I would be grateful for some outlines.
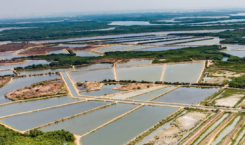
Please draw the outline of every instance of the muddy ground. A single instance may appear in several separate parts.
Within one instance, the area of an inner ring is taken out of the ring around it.
[[[22,88],[19,89],[14,91],[8,92],[9,93],[5,94],[6,98],[7,98],[14,101],[19,100],[23,100],[32,98],[36,98],[45,96],[54,95],[58,93],[64,86],[64,83],[62,81],[56,80],[48,80],[50,81],[45,81],[33,84],[29,86]]]

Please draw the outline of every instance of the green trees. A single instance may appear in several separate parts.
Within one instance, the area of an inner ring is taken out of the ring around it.
[[[33,130],[29,132],[31,133],[24,134],[24,135],[6,128],[4,126],[0,125],[0,145],[62,145],[65,143],[67,143],[71,145],[74,145],[74,143],[73,143],[75,139],[72,133],[62,130],[50,132],[43,132],[39,130]]]
[[[242,77],[238,77],[232,80],[229,84],[230,87],[239,88],[245,88],[245,76],[240,76]]]

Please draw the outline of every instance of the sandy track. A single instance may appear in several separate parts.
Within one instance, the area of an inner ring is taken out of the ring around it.
[[[227,117],[216,129],[203,140],[200,144],[201,145],[211,144],[214,139],[221,130],[233,119],[236,114],[237,113],[233,113]]]
[[[202,134],[204,130],[205,130],[211,126],[221,115],[222,117],[223,112],[221,111],[217,113],[210,119],[210,120],[199,129],[198,130],[197,132],[196,132],[182,144],[184,145],[188,145],[194,142],[194,140]]]
[[[242,123],[243,125],[245,121],[245,117],[244,116],[242,120],[240,120],[240,121],[235,127],[232,131],[232,132],[228,134],[222,143],[222,145],[228,145],[231,141],[232,138],[241,127]]]

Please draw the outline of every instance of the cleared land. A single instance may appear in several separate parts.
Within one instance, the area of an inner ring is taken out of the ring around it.
[[[23,49],[25,49],[29,47],[38,46],[38,44],[28,43],[9,43],[11,44],[0,45],[0,52],[6,52],[17,51]]]
[[[62,81],[56,80],[47,80],[49,81],[44,81],[37,83],[31,85],[23,88],[21,88],[17,90],[9,92],[5,94],[6,98],[7,98],[14,101],[19,100],[23,100],[32,98],[36,98],[41,97],[54,95],[58,93],[64,87],[64,83]]]
[[[36,47],[22,52],[18,55],[42,55],[49,54],[49,51],[61,50],[62,49],[66,49],[69,47]]]
[[[157,134],[158,135],[151,139],[149,143],[156,145],[166,145],[173,144],[177,143],[179,139],[189,131],[199,124],[204,119],[208,116],[207,115],[206,113],[196,112],[190,112],[186,114],[176,119],[176,120],[172,122],[170,127]]]
[[[12,79],[9,77],[0,77],[0,87],[1,87],[3,86],[7,83]]]
[[[88,82],[80,83],[82,82],[77,82],[77,86],[79,87],[83,87],[85,89],[89,91],[100,90],[103,86],[104,84],[103,83],[95,82]]]

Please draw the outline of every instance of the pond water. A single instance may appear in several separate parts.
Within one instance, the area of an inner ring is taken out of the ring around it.
[[[236,117],[234,121],[221,132],[220,133],[218,137],[213,141],[211,145],[216,145],[220,142],[221,142],[222,139],[232,131],[238,122],[240,120],[241,116],[237,116],[239,117]]]
[[[172,86],[158,90],[154,91],[141,95],[131,98],[129,99],[134,100],[139,100],[146,101],[151,99],[164,93],[174,88],[175,88],[175,86]]]
[[[136,105],[126,104],[117,104],[111,106],[94,111],[93,112],[82,115],[79,116],[62,122],[41,128],[40,130],[47,132],[48,131],[52,131],[64,129],[78,135],[82,135],[89,131],[90,131],[103,124],[120,115],[136,107]]]
[[[161,102],[177,103],[190,104],[196,104],[200,102],[220,89],[218,88],[205,88],[187,87],[181,87],[169,93],[158,98],[152,101]]]
[[[58,75],[54,75],[48,76],[50,75],[46,75],[42,76],[35,76],[29,77],[17,78],[13,78],[12,81],[7,84],[1,88],[0,89],[0,104],[7,103],[7,102],[11,102],[11,100],[10,100],[6,98],[5,99],[5,94],[12,91],[16,90],[23,87],[28,86],[32,84],[46,80],[57,79],[55,78],[60,78],[60,76]]]
[[[120,84],[105,84],[100,90],[94,91],[84,91],[80,93],[81,95],[92,96],[104,96],[104,94],[112,94],[122,92],[124,91],[117,90],[113,90],[114,87],[120,86]]]
[[[207,40],[192,42],[178,44],[176,45],[192,45],[196,46],[209,45],[219,45],[220,43],[220,39],[218,38],[213,38],[215,39]]]
[[[113,66],[113,64],[103,63],[99,64],[95,64],[84,66],[76,66],[75,68],[76,70],[83,69],[87,69],[98,68],[111,67]]]
[[[223,61],[227,61],[229,58],[230,57],[225,57],[221,60]]]
[[[203,37],[201,38],[194,38],[179,40],[175,40],[171,41],[170,39],[170,41],[166,41],[162,42],[151,43],[151,45],[162,45],[177,44],[184,43],[185,46],[187,42],[196,41],[201,41],[209,38],[210,37],[206,38],[208,37]]]
[[[82,47],[86,47],[88,45],[78,44],[60,44],[56,46],[52,46],[55,47],[67,47],[71,48]]]
[[[150,24],[149,22],[145,21],[114,21],[110,23],[107,25],[111,25],[126,26],[141,25],[159,25],[157,24]]]
[[[177,49],[188,48],[184,46],[172,46],[170,47],[154,47],[142,49],[136,50],[137,51],[164,51]]]
[[[1,119],[1,122],[5,123],[19,130],[26,130],[40,125],[45,124],[52,121],[60,119],[82,112],[98,107],[103,105],[110,104],[107,102],[102,102],[91,101],[87,102],[84,102],[70,105],[56,108],[40,111],[22,115],[12,117]]]
[[[145,89],[130,91],[132,92],[120,94],[113,96],[113,99],[126,99],[132,97],[138,96],[143,94],[148,93],[152,91],[154,91],[165,87],[163,85],[159,85],[161,86],[152,87]]]
[[[65,68],[63,69],[50,69],[36,70],[32,70],[22,71],[18,71],[21,75],[36,74],[46,73],[53,72],[58,72],[67,71],[71,71],[74,69],[72,68]]]
[[[137,65],[150,64],[152,60],[130,60],[129,62],[123,63],[117,63],[117,65],[115,66],[119,67],[124,66]]]
[[[223,52],[234,56],[241,57],[239,58],[245,57],[245,51],[221,51]]]
[[[14,75],[14,72],[12,71],[0,71],[0,76],[13,75]]]
[[[113,71],[112,69],[103,69],[99,70],[85,71],[71,72],[69,73],[72,79],[75,83],[78,82],[83,82],[87,81],[89,82],[93,82],[98,81],[96,82],[103,81],[105,79],[110,79],[114,80],[114,76]]]
[[[163,79],[162,81],[165,82],[183,82],[196,83],[196,82],[199,78],[199,77],[202,72],[202,70],[205,64],[203,62],[200,62],[196,63],[190,63],[178,64],[174,64],[166,65],[166,66]]]
[[[59,50],[49,51],[49,54],[67,54],[67,52],[65,50],[61,49]]]
[[[163,131],[163,130],[168,128],[172,125],[171,124],[174,120],[174,119],[166,123],[162,126],[157,129],[147,136],[142,140],[138,143],[135,145],[145,145],[147,143],[159,133]],[[186,114],[186,112],[182,112],[182,113],[175,117],[178,118],[179,116],[183,116],[182,115]]]
[[[141,80],[154,82],[156,81],[159,81],[162,73],[163,67],[163,65],[157,65],[159,66],[154,66],[138,67],[120,68],[118,68],[116,69],[118,80],[130,80],[143,81]]]
[[[77,56],[84,57],[92,57],[93,56],[94,57],[103,56],[95,53],[93,53],[86,51],[75,51],[73,52],[77,54]]]
[[[212,125],[206,132],[202,134],[198,140],[194,143],[194,145],[198,145],[209,133],[210,135],[210,131],[211,133],[219,124],[225,120],[225,118],[230,114],[224,114],[221,118]]]
[[[144,107],[139,109],[120,119],[96,131],[84,137],[81,141],[82,145],[122,145],[124,144],[138,135],[142,132],[149,128],[170,114],[177,110],[177,108],[158,107],[146,106]]]
[[[63,77],[67,84],[71,92],[74,97],[79,97],[79,96],[73,86],[71,82],[67,76],[65,72],[61,72]]]
[[[15,114],[23,112],[32,111],[30,110],[35,110],[43,108],[50,107],[63,104],[69,103],[77,101],[76,99],[72,99],[68,97],[70,96],[66,96],[62,97],[58,97],[46,99],[37,100],[24,102],[16,103],[0,107],[0,116],[4,116],[8,115]]]
[[[35,64],[33,65],[41,64],[47,64],[51,63],[45,60],[27,60],[27,62],[19,64],[7,65],[0,65],[0,70],[3,69],[12,69],[18,67],[25,67],[31,65]]]

